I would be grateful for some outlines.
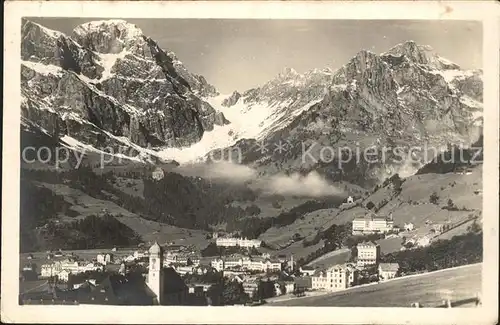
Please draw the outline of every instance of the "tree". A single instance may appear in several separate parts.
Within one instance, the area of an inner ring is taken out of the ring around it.
[[[437,205],[439,200],[439,197],[436,192],[434,192],[430,195],[429,200],[429,202],[433,204]]]
[[[248,297],[244,291],[242,284],[234,281],[224,283],[224,287],[222,293],[222,300],[224,305],[228,305],[241,304],[245,303],[248,299]]]
[[[371,201],[370,201],[366,204],[366,208],[370,210],[372,210],[375,206],[375,204]]]
[[[455,210],[457,209],[452,199],[450,199],[452,198],[448,199],[447,204],[447,209],[450,210]]]
[[[476,220],[474,220],[474,222],[468,227],[468,231],[474,233],[478,233],[482,231],[481,227],[478,224]]]
[[[220,252],[216,244],[212,242],[205,248],[201,251],[201,255],[204,257],[211,256],[219,256],[220,254]]]

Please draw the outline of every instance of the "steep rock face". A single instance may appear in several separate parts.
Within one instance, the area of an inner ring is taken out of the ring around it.
[[[226,107],[230,107],[235,105],[241,97],[241,95],[238,91],[234,91],[231,95],[231,96],[223,100],[222,104],[221,105]]]
[[[217,94],[214,87],[208,84],[204,78],[190,73],[172,53],[163,51],[155,41],[143,35],[138,27],[119,20],[86,23],[75,28],[72,38],[29,21],[24,21],[22,29],[22,108],[23,116],[50,132],[63,136],[70,135],[81,142],[99,146],[109,143],[145,147],[174,147],[190,145],[200,140],[204,132],[212,130],[214,125],[223,125],[228,123],[224,116],[200,98]]]
[[[97,54],[81,46],[62,33],[45,28],[42,26],[27,20],[23,20],[22,30],[21,53],[22,60],[37,62],[59,66],[63,68],[83,75],[90,78],[99,78],[104,68],[98,64],[99,58]]]
[[[418,45],[410,41],[396,46],[387,52],[380,55],[363,50],[358,53],[344,66],[330,74],[316,74],[317,78],[302,78],[292,70],[286,70],[276,79],[262,87],[244,93],[248,102],[270,98],[274,102],[291,103],[311,100],[312,104],[304,109],[284,105],[283,111],[290,110],[286,115],[294,117],[285,124],[269,126],[270,132],[266,133],[251,145],[234,145],[242,151],[243,162],[265,173],[270,173],[319,170],[332,179],[341,179],[368,186],[372,185],[396,172],[406,175],[412,174],[424,163],[423,159],[433,157],[424,155],[425,147],[439,151],[446,148],[447,144],[472,144],[482,131],[482,73],[478,71],[463,71],[455,64],[436,55],[430,47]],[[373,146],[376,150],[371,163],[362,156],[365,149]],[[307,79],[308,89],[299,89],[293,85],[302,84]],[[279,87],[287,82],[291,87]],[[354,159],[348,159],[349,150]],[[402,151],[395,155],[394,148]]]

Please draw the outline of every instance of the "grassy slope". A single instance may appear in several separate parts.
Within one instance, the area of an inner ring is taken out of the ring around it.
[[[423,307],[433,307],[441,305],[443,299],[450,299],[454,301],[473,298],[481,291],[482,274],[482,264],[474,264],[469,266],[452,269],[448,269],[408,278],[399,278],[383,283],[358,287],[349,290],[316,297],[310,297],[274,303],[271,305],[300,306],[328,306],[351,307],[409,307],[413,303],[418,301]]]
[[[100,214],[106,211],[113,216],[120,215],[117,219],[135,231],[147,242],[152,242],[157,241],[161,243],[173,242],[177,244],[193,245],[202,248],[208,244],[205,239],[206,233],[199,230],[185,229],[144,219],[138,215],[127,210],[110,201],[98,199],[90,196],[78,189],[73,188],[67,185],[57,184],[52,184],[41,182],[34,182],[39,186],[49,189],[54,193],[64,198],[65,201],[71,204],[71,209],[79,214],[78,218],[65,215],[60,215],[59,221],[67,222],[90,215]]]
[[[482,165],[472,168],[472,174],[466,175],[453,173],[441,174],[429,174],[417,175],[407,178],[403,184],[401,193],[390,200],[377,212],[382,215],[386,215],[392,212],[395,224],[402,227],[406,223],[411,222],[417,227],[413,232],[404,234],[408,238],[415,235],[422,236],[430,232],[432,226],[426,226],[424,221],[429,220],[434,223],[457,222],[466,218],[471,214],[481,216],[482,204],[482,195],[473,194],[475,189],[482,189]],[[283,244],[291,240],[292,237],[296,232],[310,240],[317,231],[326,229],[332,225],[350,222],[354,219],[365,215],[370,211],[364,207],[369,201],[373,202],[377,206],[385,199],[390,199],[392,192],[391,188],[385,187],[378,190],[361,201],[361,205],[346,210],[334,209],[328,209],[318,210],[307,214],[290,225],[283,227],[273,227],[260,236],[262,240],[275,244]],[[390,238],[379,241],[382,253],[387,253],[400,250],[402,238]],[[438,237],[442,239],[451,238],[450,236],[465,233],[470,222],[451,230],[449,233],[444,233]],[[442,209],[450,198],[460,208],[464,207],[473,211],[450,211]],[[429,202],[429,195],[435,191],[440,198],[437,206]],[[304,250],[301,246],[301,241],[293,244],[300,256]],[[291,248],[288,248],[282,252],[288,252]],[[337,262],[338,258],[331,260]],[[349,255],[345,255],[346,260]]]
[[[403,183],[401,193],[392,199],[378,211],[380,215],[392,212],[396,224],[402,226],[407,222],[413,222],[417,228],[410,236],[417,234],[422,235],[429,232],[430,228],[425,226],[425,221],[441,222],[462,220],[471,214],[480,214],[483,196],[474,194],[474,189],[482,189],[482,165],[472,169],[472,174],[466,175],[452,173],[442,174],[427,174],[411,176]],[[83,216],[91,214],[101,213],[105,209],[112,214],[121,214],[125,217],[118,219],[139,233],[147,241],[172,242],[190,244],[201,247],[207,244],[204,231],[189,230],[147,220],[109,201],[96,199],[68,185],[55,185],[39,182],[37,183],[42,186],[50,189],[55,193],[64,197],[66,201],[72,204],[72,209]],[[272,252],[276,254],[294,254],[297,259],[321,247],[322,243],[304,248],[301,240],[290,245],[293,234],[297,233],[310,240],[317,232],[328,228],[333,224],[341,224],[349,222],[357,217],[364,216],[368,211],[364,206],[371,201],[377,206],[385,199],[389,199],[392,191],[388,188],[382,188],[358,202],[362,204],[346,210],[338,209],[321,209],[306,214],[290,225],[283,227],[272,227],[259,237],[270,244],[283,246],[281,250]],[[302,203],[304,199],[285,198],[280,208],[274,208],[269,200],[258,198],[254,203],[262,210],[260,217],[271,217]],[[131,195],[142,196],[143,180],[121,177],[117,177],[117,181],[112,185],[117,189]],[[380,241],[383,253],[399,250],[401,238],[392,238]],[[474,211],[450,211],[441,209],[450,197],[459,208],[464,207]],[[453,234],[466,232],[467,224],[439,237],[446,238]],[[429,203],[429,195],[435,191],[440,198],[438,205]],[[67,216],[60,220],[71,220]],[[238,201],[234,205],[242,205]]]

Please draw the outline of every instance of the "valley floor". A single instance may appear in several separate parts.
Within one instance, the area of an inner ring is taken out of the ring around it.
[[[373,284],[357,287],[340,292],[274,302],[270,306],[325,306],[348,307],[410,307],[412,303],[419,302],[422,307],[439,307],[444,299],[451,299],[452,303],[457,302],[465,302],[459,307],[466,307],[475,306],[467,301],[475,298],[477,293],[481,292],[482,280],[482,263],[464,266],[416,275],[398,278],[377,284]]]

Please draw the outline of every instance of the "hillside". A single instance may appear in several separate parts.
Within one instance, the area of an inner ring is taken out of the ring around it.
[[[356,218],[372,213],[384,216],[392,214],[396,226],[403,228],[405,223],[413,223],[416,228],[412,231],[403,233],[398,237],[378,240],[383,253],[399,251],[403,242],[403,238],[422,237],[426,235],[435,236],[432,229],[432,224],[441,223],[449,227],[448,231],[436,236],[435,239],[450,239],[452,235],[463,234],[477,217],[480,222],[482,218],[482,165],[470,167],[470,173],[422,174],[411,176],[403,180],[400,192],[394,193],[393,183],[387,181],[385,186],[378,187],[369,195],[356,201],[352,206],[344,205],[339,208],[319,209],[303,215],[294,222],[283,227],[271,227],[259,237],[267,243],[277,246],[285,246],[293,241],[297,254],[295,258],[307,258],[314,251],[309,248],[312,242],[318,251],[319,247],[314,242],[314,238],[334,225],[340,225],[349,223]],[[430,195],[435,192],[438,198],[436,203],[429,202]],[[447,209],[449,199],[457,208]],[[371,201],[374,205],[373,210],[366,207]],[[294,242],[295,235],[303,239]],[[350,257],[344,254],[345,261]],[[325,261],[320,264],[327,265]],[[285,252],[290,250],[281,249]]]
[[[77,26],[69,36],[27,20],[23,20],[21,55],[21,151],[28,154],[21,158],[21,182],[23,251],[61,245],[40,231],[44,226],[57,224],[69,238],[76,223],[88,218],[106,216],[107,222],[134,240],[119,239],[123,245],[135,245],[140,241],[181,241],[201,247],[208,244],[208,234],[218,229],[264,240],[265,249],[277,254],[295,254],[298,260],[309,261],[342,245],[331,234],[347,234],[350,222],[369,213],[392,215],[399,228],[411,221],[417,229],[403,235],[410,238],[432,233],[430,223],[444,223],[448,228],[442,237],[463,233],[473,220],[481,217],[482,165],[470,161],[475,152],[469,145],[481,145],[482,121],[482,70],[467,71],[438,55],[431,48],[409,41],[396,45],[384,53],[376,54],[362,49],[339,69],[314,69],[302,74],[288,67],[261,86],[228,96],[221,95],[204,78],[190,71],[173,52],[163,49],[137,26],[122,20],[94,21]],[[372,163],[364,160],[344,159],[348,153],[339,149],[376,147],[375,157],[384,157],[380,149],[419,147],[424,144],[446,153],[434,162],[422,158],[423,152],[397,160],[394,149],[384,158]],[[399,250],[403,237],[379,240],[384,253]],[[242,154],[237,164],[214,163],[225,154]],[[45,163],[35,159],[36,151],[24,152],[30,146],[35,148],[48,147]],[[467,152],[468,161],[459,164],[448,162],[450,154]],[[163,170],[162,179],[152,179],[152,172],[157,166]],[[84,227],[81,236],[92,238],[96,229]],[[342,204],[349,195],[357,200],[351,206]],[[313,147],[304,158],[318,161],[303,161],[304,149]],[[324,152],[334,152],[318,160]],[[461,143],[468,149],[456,149]]]
[[[253,238],[273,225],[284,225],[292,223],[303,214],[321,208],[339,205],[345,197],[330,197],[313,199],[305,197],[276,197],[264,195],[243,185],[213,182],[197,177],[190,177],[166,171],[162,180],[153,180],[147,168],[137,166],[136,171],[110,168],[104,173],[97,173],[87,166],[74,170],[22,169],[21,193],[25,208],[21,212],[22,232],[28,240],[22,244],[23,251],[31,251],[33,245],[41,247],[49,243],[50,239],[38,244],[33,242],[34,235],[48,223],[55,223],[63,227],[65,223],[71,223],[89,216],[110,215],[137,233],[145,241],[157,240],[162,243],[179,241],[202,248],[208,244],[207,233],[215,229],[234,231]],[[273,202],[279,202],[279,206],[273,207]]]
[[[450,299],[459,307],[461,302],[465,305],[469,301],[473,301],[482,288],[482,263],[462,267],[438,271],[406,278],[397,278],[384,283],[368,285],[361,287],[355,287],[346,291],[315,297],[310,297],[274,303],[270,306],[324,306],[347,307],[410,307],[413,303],[418,302],[424,307],[440,307],[445,299]]]

